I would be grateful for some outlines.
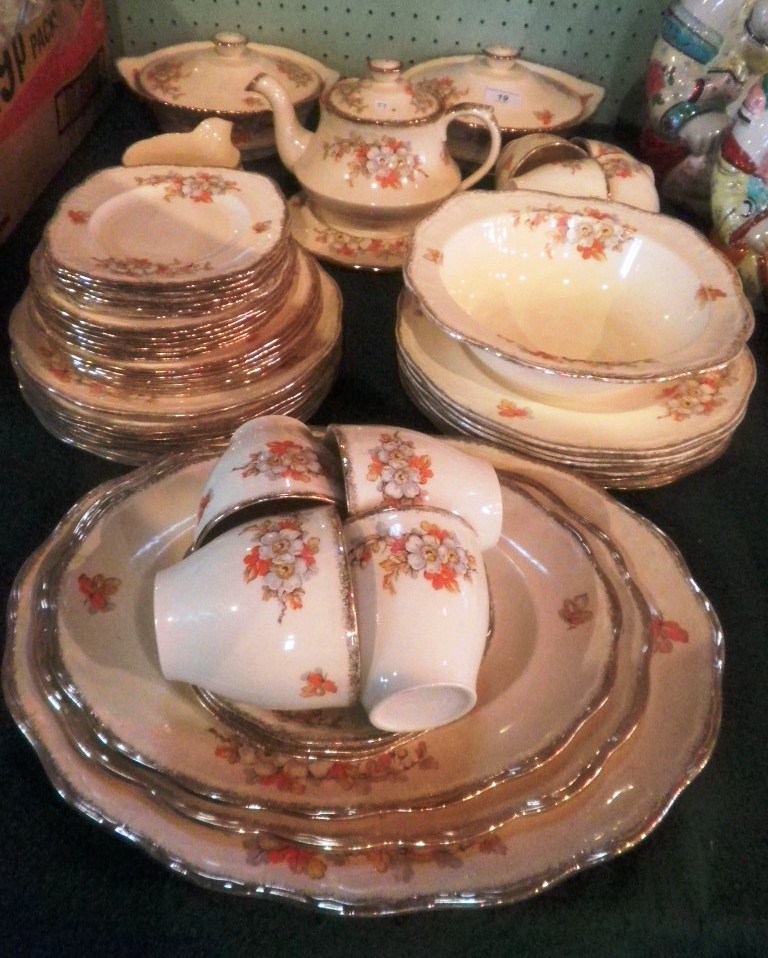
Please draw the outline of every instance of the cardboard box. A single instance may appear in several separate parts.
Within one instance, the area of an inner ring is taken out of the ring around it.
[[[7,238],[35,200],[91,127],[106,100],[107,83],[106,28],[102,0],[47,0],[41,13],[0,49],[0,243]]]

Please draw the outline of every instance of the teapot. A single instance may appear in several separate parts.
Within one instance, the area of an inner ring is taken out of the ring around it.
[[[284,165],[297,177],[315,214],[328,225],[343,231],[406,232],[450,195],[476,184],[494,165],[502,142],[492,107],[479,104],[458,104],[447,110],[431,91],[415,89],[402,75],[402,64],[398,60],[370,59],[368,77],[341,79],[321,98],[318,128],[313,134],[302,126],[285,91],[278,80],[264,72],[255,77],[251,88],[267,98],[273,110],[277,150]],[[491,135],[487,158],[465,179],[447,149],[447,129],[452,120],[460,116],[485,126]]]

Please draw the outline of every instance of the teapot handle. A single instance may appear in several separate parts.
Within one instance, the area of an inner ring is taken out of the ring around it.
[[[460,116],[472,117],[479,121],[488,129],[491,141],[489,151],[483,163],[471,174],[462,180],[458,187],[458,191],[467,189],[476,183],[491,170],[497,159],[501,148],[501,136],[492,106],[470,103],[459,103],[448,109],[444,115],[446,131],[449,123],[454,119]]]

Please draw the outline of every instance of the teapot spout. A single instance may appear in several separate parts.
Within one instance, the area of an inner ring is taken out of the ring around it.
[[[293,170],[309,144],[313,134],[304,128],[299,121],[293,105],[281,84],[266,72],[258,73],[249,88],[263,95],[269,103],[274,116],[275,140],[280,159],[288,170]]]

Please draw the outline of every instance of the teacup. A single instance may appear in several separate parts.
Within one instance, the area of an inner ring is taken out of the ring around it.
[[[481,551],[496,546],[501,531],[502,517],[502,501],[499,481],[493,466],[486,460],[461,451],[440,438],[407,429],[362,425],[330,425],[325,436],[329,446],[337,448],[340,455],[349,516],[354,516],[376,509],[414,505],[438,507],[460,516],[473,527],[479,539]]]
[[[485,648],[490,622],[489,591],[479,540],[468,522],[445,510],[415,506],[398,509],[385,509],[345,521],[344,535],[356,604],[361,654],[361,701],[373,726],[392,732],[407,732],[444,725],[466,714],[475,705],[477,676]]]
[[[334,506],[323,505],[295,512],[264,517],[229,530],[178,563],[159,571],[155,578],[154,601],[155,630],[162,673],[166,679],[197,685],[237,701],[269,709],[290,710],[347,707],[357,700],[359,689],[359,652],[355,609],[351,594],[349,570],[343,544],[341,520]]]
[[[205,483],[194,534],[194,548],[198,548],[215,534],[241,521],[246,510],[251,514],[273,508],[278,505],[298,507],[312,501],[343,504],[344,492],[337,461],[321,440],[316,438],[303,422],[288,416],[270,415],[250,420],[235,431],[226,450],[217,461]]]

